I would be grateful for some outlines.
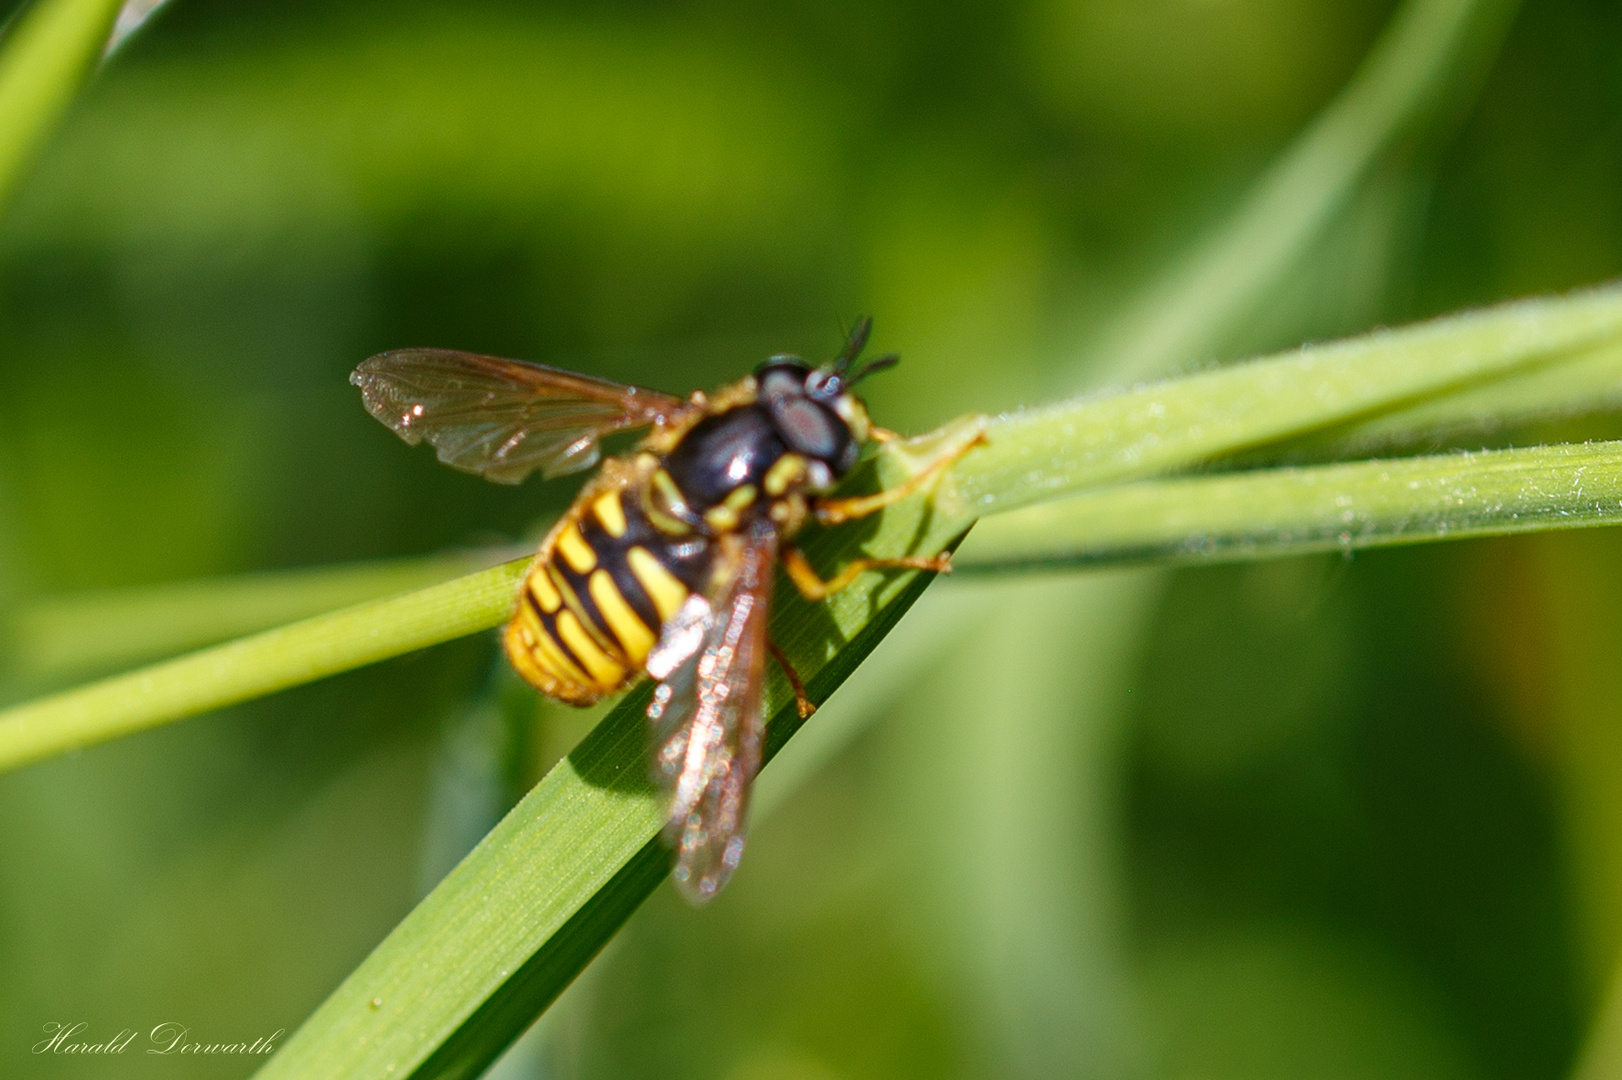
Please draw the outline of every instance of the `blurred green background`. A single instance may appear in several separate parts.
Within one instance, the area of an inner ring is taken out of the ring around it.
[[[345,375],[364,356],[393,346],[436,345],[524,357],[681,392],[734,378],[772,351],[827,357],[861,312],[905,362],[867,387],[873,414],[903,432],[1076,391],[1103,379],[1105,327],[1180,264],[1353,74],[1397,7],[1386,0],[1022,0],[1018,2],[569,3],[175,0],[107,63],[0,220],[0,604],[240,572],[422,554],[524,539],[570,498],[571,483],[499,488],[439,466],[367,417]],[[1602,531],[1223,567],[939,583],[907,622],[974,627],[904,659],[889,644],[841,694],[850,736],[762,803],[746,864],[719,903],[695,913],[664,888],[494,1074],[776,1080],[927,1076],[1556,1078],[1573,1072],[1606,1010],[1622,928],[1622,537]],[[247,1076],[255,1059],[32,1055],[45,1024],[86,1022],[93,1036],[179,1021],[202,1040],[248,1040],[295,1027],[588,723],[515,687],[484,636],[0,777],[0,1075]],[[1396,142],[1268,296],[1174,369],[1606,278],[1622,272],[1622,9],[1607,0],[1543,0],[1467,49],[1423,122]],[[1604,420],[1490,437],[1494,443],[1622,433]],[[61,684],[0,656],[6,701]],[[1599,1043],[1588,1067],[1622,1070]]]

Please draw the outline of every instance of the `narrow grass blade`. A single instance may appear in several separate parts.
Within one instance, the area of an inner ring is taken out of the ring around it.
[[[1503,438],[1504,433],[1528,424],[1558,420],[1622,408],[1622,340],[1612,340],[1468,389],[1367,418],[1313,432],[1307,437],[1272,445],[1222,461],[1225,468],[1345,459],[1446,440]]]
[[[642,782],[640,698],[627,702],[442,885],[305,1025],[263,1075],[272,1077],[331,1072],[357,1076],[470,1076],[485,1065],[567,983],[662,876],[665,856],[652,842],[663,808]],[[1247,432],[1244,397],[1266,391],[1316,404],[1317,416],[1347,416],[1486,377],[1536,356],[1539,347],[1565,348],[1615,331],[1616,299],[1562,301],[1566,322],[1539,308],[1502,311],[1367,342],[1327,359],[1314,355],[1248,365],[1230,390],[1226,434]],[[813,672],[813,695],[827,693],[827,658],[848,666],[871,646],[876,621],[870,582],[819,610],[792,602],[773,628],[803,671]],[[943,532],[968,520],[952,494],[943,493],[921,516],[887,513],[864,550],[880,555],[939,548]],[[1428,359],[1447,376],[1394,381],[1405,391],[1382,398],[1367,391],[1368,366],[1389,380],[1402,353]],[[1171,446],[1158,461],[1186,466],[1204,454],[1202,434],[1186,432],[1186,414],[1159,432]],[[991,445],[962,462],[952,477],[958,494],[985,476],[987,460],[1005,437],[1005,424],[990,426]],[[1113,431],[1153,432],[1171,410],[1140,408],[1113,413]],[[1048,430],[1060,447],[1099,403],[1083,402],[1041,418],[1072,430]],[[854,546],[848,537],[826,531],[813,544],[848,555]],[[1103,455],[1098,474],[1130,466]],[[899,460],[886,461],[892,484],[907,470]],[[1327,383],[1352,390],[1329,395],[1311,392]],[[897,452],[895,459],[929,452],[914,446]],[[881,619],[894,609],[892,600],[876,609]],[[383,1019],[392,1001],[404,1011]],[[776,731],[793,719],[780,714]],[[549,831],[567,813],[566,827]]]
[[[1292,352],[1103,396],[1082,399],[1002,417],[989,429],[990,442],[953,473],[966,509],[978,516],[1006,511],[1082,489],[1180,471],[1224,455],[1434,401],[1622,340],[1622,288],[1610,286],[1561,297],[1526,301]]]
[[[885,721],[884,749],[875,762],[893,867],[907,895],[906,918],[943,987],[972,988],[988,1024],[974,1035],[1000,1077],[1131,1076],[1142,1034],[1133,1015],[1122,852],[1110,841],[1124,811],[1120,774],[1136,654],[1151,625],[1165,577],[1157,573],[1119,572],[1054,578],[943,583],[931,596],[987,600],[970,608],[975,616],[936,659],[929,679],[914,686]],[[1054,1062],[1080,1063],[1079,1070],[1053,1070]]]
[[[953,583],[927,600],[989,595],[996,599],[944,635],[966,663],[949,664],[908,697],[915,723],[887,716],[886,726],[916,741],[890,754],[901,781],[894,817],[911,818],[911,834],[943,838],[934,849],[919,853],[925,895],[938,901],[906,916],[923,921],[932,905],[939,923],[926,934],[938,952],[934,963],[978,990],[982,1032],[1006,1076],[1130,1073],[1144,1046],[1128,1006],[1134,990],[1122,972],[1115,901],[1127,890],[1115,852],[1097,831],[1115,814],[1123,751],[1109,734],[1127,719],[1108,691],[1115,673],[1132,666],[1132,628],[1148,625],[1164,574],[1139,577],[1137,588],[1111,595],[1115,574],[1077,580],[1046,579],[1043,600],[1006,587],[978,589]],[[1388,268],[1334,258],[1331,228],[1368,196],[1365,180],[1399,135],[1440,112],[1439,102],[1456,97],[1490,61],[1516,3],[1409,0],[1401,4],[1357,76],[1269,168],[1234,212],[1176,268],[1137,298],[1088,350],[1084,378],[1096,385],[1142,378],[1203,357],[1231,356],[1263,322],[1282,338],[1296,335],[1289,327],[1344,302],[1324,303],[1331,279],[1373,299]],[[986,716],[1014,723],[1018,738],[985,740]],[[1001,524],[996,516],[971,533],[964,552],[975,549],[978,531]],[[1058,666],[1032,663],[1051,653],[1066,658]],[[1442,142],[1442,125],[1433,125],[1423,142]],[[939,799],[946,789],[972,794],[968,800]],[[1310,286],[1285,283],[1299,269]]]
[[[104,48],[123,0],[39,0],[19,17],[0,42],[0,206],[8,200],[21,175],[68,106]]]
[[[1354,78],[1254,186],[1243,205],[1175,272],[1139,297],[1103,336],[1094,351],[1113,378],[1128,380],[1203,357],[1239,316],[1254,306],[1334,216],[1390,144],[1458,89],[1460,68],[1496,55],[1496,45],[1519,6],[1518,0],[1412,0],[1400,8]]]
[[[921,439],[893,445],[879,458],[877,474],[892,486],[937,454],[983,428],[988,441],[952,468],[932,499],[912,499],[869,524],[823,534],[829,552],[883,554],[937,550],[981,515],[1005,512],[1093,487],[1184,471],[1229,453],[1487,386],[1497,379],[1528,372],[1622,337],[1622,289],[1611,287],[1560,298],[1528,301],[1142,387],[1133,391],[1079,400],[984,422],[971,417]],[[512,564],[389,601],[319,617],[46,699],[0,711],[0,769],[227,705],[496,625],[506,617],[521,564]],[[860,588],[835,599],[830,608],[860,602]]]
[[[11,678],[30,682],[90,671],[109,670],[193,649],[348,606],[441,582],[516,556],[517,551],[457,554],[247,574],[230,577],[44,597],[22,602],[8,615],[0,615],[0,639],[5,641],[5,673]]]
[[[646,777],[645,685],[615,708],[368,957],[258,1074],[263,1079],[336,1075],[349,1078],[468,1077],[478,1076],[575,977],[665,876],[669,857],[657,838],[665,813],[664,798]],[[773,636],[793,655],[814,700],[825,700],[872,650],[928,584],[926,576],[884,580],[873,577],[855,586],[850,601],[821,607],[787,596],[773,619]],[[771,716],[766,753],[775,754],[800,725],[787,686],[775,682],[769,696]],[[887,526],[880,542],[895,543],[907,530]]]
[[[1622,441],[1442,455],[1150,481],[1103,489],[982,522],[956,561],[964,574],[1059,566],[1185,561],[1225,561],[1278,557],[1311,552],[1622,523]]]
[[[510,615],[513,593],[527,563],[519,560],[395,598],[350,607],[36,701],[0,711],[0,770],[222,707],[496,626]]]

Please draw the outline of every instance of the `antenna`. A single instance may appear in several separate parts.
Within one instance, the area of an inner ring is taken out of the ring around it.
[[[899,363],[900,358],[898,354],[890,353],[876,358],[864,366],[845,381],[846,387],[852,386],[863,379],[870,375],[892,367]]]
[[[865,346],[871,331],[872,323],[872,316],[863,316],[851,331],[843,349],[832,365],[832,372],[837,375],[843,375],[859,355]]]

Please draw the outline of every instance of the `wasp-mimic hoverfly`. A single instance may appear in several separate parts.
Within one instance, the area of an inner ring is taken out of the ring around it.
[[[863,319],[835,361],[815,369],[793,355],[773,355],[752,374],[711,394],[694,392],[688,399],[532,363],[437,349],[407,349],[382,353],[363,362],[351,376],[371,413],[411,445],[427,439],[445,464],[513,485],[537,470],[549,478],[587,469],[599,461],[601,438],[616,432],[650,429],[630,452],[607,460],[541,542],[502,638],[510,664],[534,688],[572,705],[588,705],[648,675],[659,681],[648,711],[655,748],[655,774],[671,798],[665,837],[676,853],[673,877],[682,894],[697,904],[712,899],[739,862],[751,785],[760,763],[764,722],[762,693],[767,654],[775,656],[793,687],[802,717],[813,710],[802,683],[766,632],[774,569],[780,564],[803,596],[818,601],[873,569],[950,570],[948,557],[853,560],[831,580],[823,581],[792,542],[809,519],[832,525],[863,517],[915,492],[974,443],[942,456],[905,483],[872,496],[833,498],[830,492],[853,469],[866,443],[892,435],[872,425],[852,385],[898,361],[892,353],[852,370],[867,340],[872,320]]]

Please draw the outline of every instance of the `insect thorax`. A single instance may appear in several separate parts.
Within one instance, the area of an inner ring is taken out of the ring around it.
[[[705,417],[663,446],[663,469],[674,492],[662,493],[678,500],[675,509],[686,512],[688,522],[705,532],[730,532],[751,519],[768,516],[787,539],[804,521],[806,495],[828,491],[854,464],[860,446],[847,420],[831,402],[814,399],[804,388],[812,370],[796,364],[768,363],[756,376],[725,389]]]

